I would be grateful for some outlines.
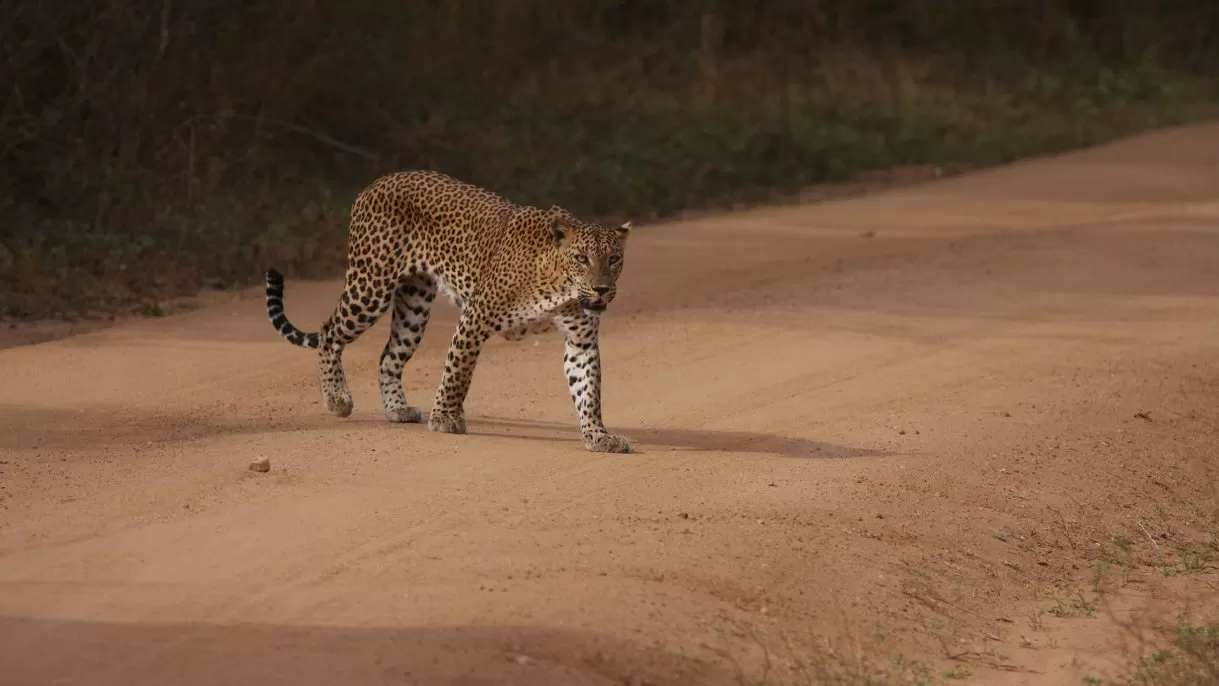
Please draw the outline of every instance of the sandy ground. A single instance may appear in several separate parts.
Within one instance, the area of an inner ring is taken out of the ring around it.
[[[860,668],[860,656],[925,664],[932,677],[1001,684],[1074,683],[1119,667],[1125,624],[1144,610],[1170,614],[1215,588],[1212,561],[1184,556],[1216,532],[1214,462],[1219,430],[1219,125],[1203,125],[853,200],[757,210],[636,229],[618,299],[604,320],[605,414],[609,427],[636,440],[635,455],[590,454],[582,450],[561,370],[561,342],[554,333],[516,343],[495,339],[483,354],[467,406],[471,435],[453,436],[383,421],[374,370],[386,328],[380,324],[347,352],[356,410],[346,421],[322,415],[312,355],[278,340],[255,293],[188,313],[0,351],[0,684],[675,684],[804,683],[790,670],[798,659],[821,667]],[[428,407],[455,317],[446,303],[407,373],[408,398]],[[338,283],[289,282],[286,307],[294,322],[314,329],[335,302]],[[272,460],[267,474],[246,469],[261,456]]]

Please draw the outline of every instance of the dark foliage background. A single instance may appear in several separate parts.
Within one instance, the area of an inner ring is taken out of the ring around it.
[[[931,162],[975,166],[1095,143],[1144,129],[1215,116],[1219,57],[1219,3],[1137,0],[589,0],[567,3],[539,0],[104,0],[76,3],[4,0],[0,25],[0,313],[22,317],[113,312],[200,289],[251,283],[270,262],[306,276],[333,274],[343,266],[344,214],[355,192],[378,173],[403,168],[433,167],[528,203],[557,203],[593,216],[660,216],[682,209],[762,200],[799,187],[895,165]]]

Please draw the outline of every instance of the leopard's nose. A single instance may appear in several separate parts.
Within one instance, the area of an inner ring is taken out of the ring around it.
[[[600,296],[604,296],[610,291],[610,287],[606,286],[595,286],[594,291]]]

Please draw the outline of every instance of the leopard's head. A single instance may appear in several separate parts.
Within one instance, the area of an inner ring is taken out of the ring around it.
[[[581,221],[557,207],[550,210],[551,237],[558,252],[558,262],[564,284],[570,289],[571,296],[587,314],[600,315],[616,296],[617,281],[623,267],[625,244],[632,227],[630,221],[615,227]]]

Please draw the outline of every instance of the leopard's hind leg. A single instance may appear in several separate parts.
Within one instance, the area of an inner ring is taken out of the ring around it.
[[[391,280],[368,276],[363,270],[348,269],[343,292],[334,312],[323,325],[320,334],[321,343],[319,347],[319,371],[321,391],[324,405],[327,411],[339,417],[348,417],[353,409],[353,402],[342,363],[342,351],[373,325],[390,308],[394,294]]]

